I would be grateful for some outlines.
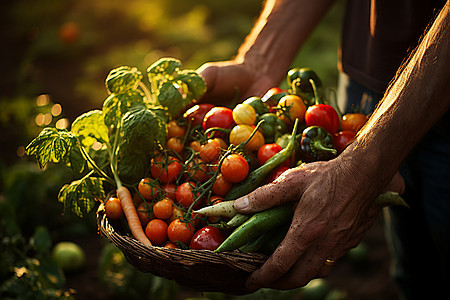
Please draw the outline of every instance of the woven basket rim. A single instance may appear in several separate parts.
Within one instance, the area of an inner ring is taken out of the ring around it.
[[[97,221],[99,232],[123,252],[126,258],[134,267],[143,272],[149,272],[155,275],[175,280],[181,284],[203,291],[218,291],[233,294],[245,294],[245,282],[239,282],[237,286],[233,281],[247,277],[267,260],[268,256],[260,253],[247,253],[237,250],[220,253],[208,250],[182,249],[175,249],[156,246],[146,246],[132,237],[124,234],[120,234],[114,227],[106,216],[104,209],[104,204],[101,204],[97,211]],[[220,277],[222,277],[223,284],[211,276],[207,273],[215,273],[215,269],[220,270]],[[186,278],[178,278],[178,274],[183,275],[187,272],[194,273],[197,278],[188,278],[185,285]],[[240,289],[235,287],[240,285]],[[233,290],[228,289],[233,286]],[[213,280],[214,282],[207,282]]]

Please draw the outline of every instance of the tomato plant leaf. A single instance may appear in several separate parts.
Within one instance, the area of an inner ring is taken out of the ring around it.
[[[159,107],[149,109],[143,106],[139,107],[135,107],[125,114],[122,120],[122,131],[120,135],[121,141],[120,150],[118,158],[118,173],[121,179],[126,182],[133,183],[146,175],[149,168],[151,155],[157,148],[159,144],[164,145],[167,132],[167,110]]]
[[[111,93],[118,94],[123,93],[127,91],[136,89],[139,83],[143,77],[142,73],[134,67],[133,68],[126,66],[121,66],[121,67],[111,70],[106,79],[106,87],[110,94]]]
[[[122,138],[125,143],[132,145],[134,149],[146,154],[151,153],[155,148],[155,144],[165,144],[165,139],[167,131],[167,119],[162,115],[161,110],[148,109],[144,106],[140,106],[132,109],[125,114],[122,120]]]
[[[71,131],[73,133],[77,136],[82,145],[88,150],[96,143],[103,144],[109,144],[108,129],[104,122],[104,115],[102,111],[98,110],[92,110],[77,117],[72,124]],[[101,148],[99,144],[98,148]]]
[[[178,73],[181,67],[181,63],[178,59],[170,58],[161,58],[150,66],[147,70],[148,75],[151,83],[158,85],[156,86],[152,86],[152,89],[155,88],[160,85],[160,82],[162,82],[173,79],[174,74]]]
[[[159,90],[158,99],[159,103],[163,106],[166,107],[169,113],[174,116],[178,115],[181,110],[185,107],[191,103],[191,100],[183,97],[177,88],[173,83],[169,82],[164,82],[161,86]]]
[[[151,159],[151,154],[149,153],[144,154],[140,151],[131,145],[127,144],[123,144],[121,147],[120,152],[118,159],[117,173],[122,181],[130,184],[134,184],[144,177],[148,176],[148,172],[150,167]]]
[[[71,149],[76,145],[77,141],[75,135],[66,129],[59,129],[47,127],[43,129],[39,135],[34,139],[30,143],[26,148],[27,155],[35,155],[37,159],[39,167],[43,168],[50,162],[57,163],[62,162],[70,164],[70,157]]]
[[[182,83],[183,91],[187,95],[186,98],[193,100],[195,100],[202,96],[206,91],[206,86],[204,81],[202,77],[196,72],[192,70],[184,70],[179,72],[175,80],[180,83]]]
[[[58,200],[64,204],[65,211],[70,211],[74,213],[79,217],[83,217],[93,209],[95,205],[95,199],[102,199],[106,198],[101,178],[92,177],[85,177],[81,179],[74,181],[67,185],[63,186],[58,195]]]
[[[177,116],[182,111],[192,102],[197,99],[206,92],[206,86],[201,76],[193,70],[181,70],[181,63],[179,60],[168,58],[163,58],[151,65],[147,70],[153,93],[156,95],[160,104],[168,108],[168,112],[173,116]]]
[[[128,90],[123,93],[119,94],[112,94],[104,101],[102,110],[104,114],[104,123],[109,127],[117,125],[122,118],[125,113],[132,108],[137,106],[141,106],[145,105],[144,95],[141,91],[137,90]]]

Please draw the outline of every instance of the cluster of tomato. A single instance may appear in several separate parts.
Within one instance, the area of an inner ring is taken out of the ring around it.
[[[296,118],[302,123],[303,128],[318,127],[326,131],[331,137],[331,146],[335,152],[340,153],[354,137],[356,133],[366,121],[366,116],[357,113],[344,115],[341,119],[332,106],[325,104],[309,104],[297,94],[276,88],[271,88],[263,98],[251,97],[233,109],[209,104],[201,104],[193,106],[178,120],[173,120],[168,123],[167,141],[165,146],[152,161],[149,175],[141,180],[135,197],[138,215],[145,232],[152,244],[172,248],[182,248],[215,250],[227,236],[226,228],[219,226],[227,221],[220,217],[207,217],[195,214],[194,210],[221,202],[233,186],[243,181],[252,170],[265,163],[274,155],[283,149],[283,137],[288,136]],[[292,158],[274,169],[264,182],[271,182],[286,170],[296,164],[298,159]],[[108,205],[115,208],[121,203],[113,197],[106,204],[106,215],[113,220],[122,218],[121,214],[114,215],[108,212]],[[243,148],[231,153],[226,151],[231,146],[243,145],[245,141]]]

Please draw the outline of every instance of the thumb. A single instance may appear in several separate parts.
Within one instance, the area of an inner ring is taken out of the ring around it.
[[[284,203],[300,199],[301,187],[298,183],[292,183],[298,175],[291,169],[285,172],[275,181],[260,187],[248,194],[235,200],[234,204],[234,208],[240,213],[248,214],[266,210],[272,207],[278,206]]]

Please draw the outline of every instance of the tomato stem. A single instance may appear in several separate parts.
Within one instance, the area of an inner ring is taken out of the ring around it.
[[[319,151],[325,152],[329,152],[335,155],[337,154],[337,150],[333,148],[329,148],[324,145],[322,141],[323,140],[318,139],[314,141],[313,140],[313,145],[312,149]]]

